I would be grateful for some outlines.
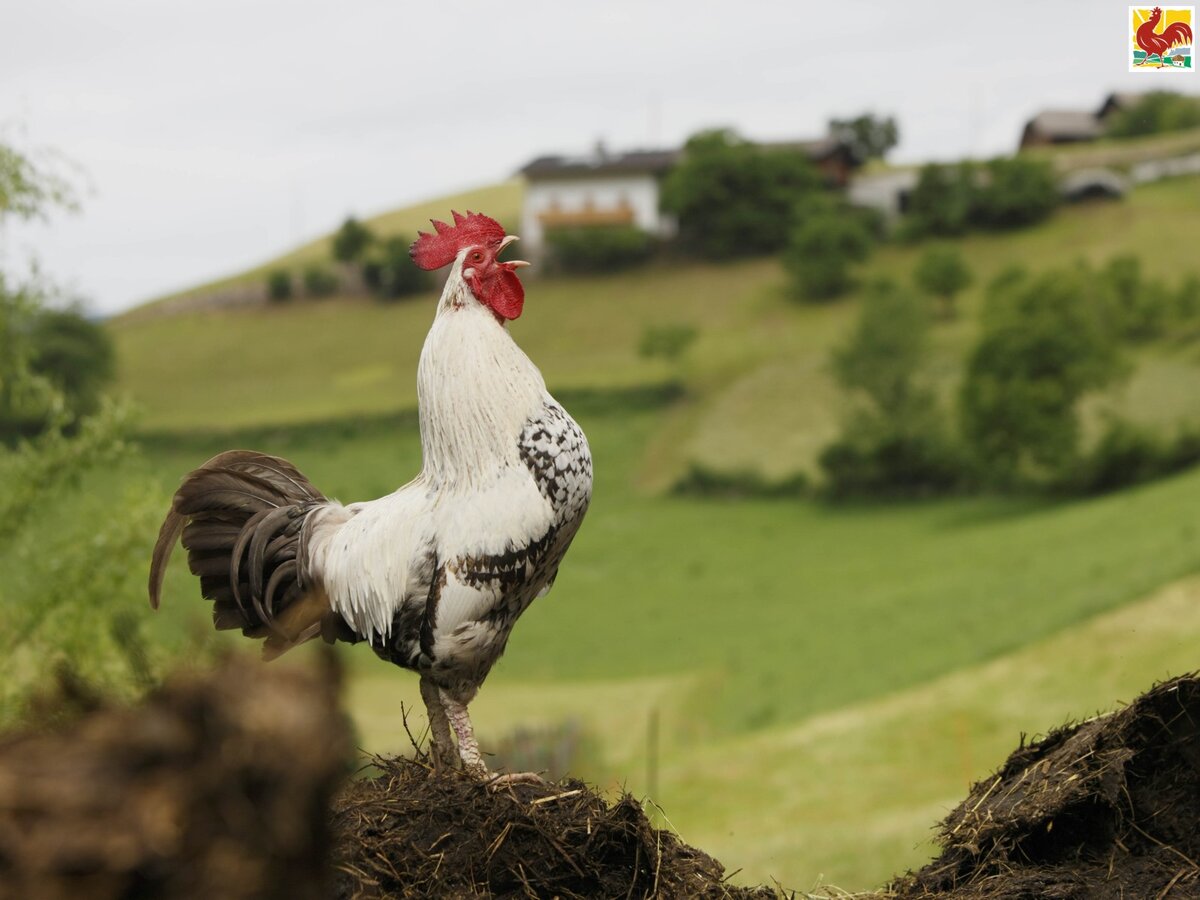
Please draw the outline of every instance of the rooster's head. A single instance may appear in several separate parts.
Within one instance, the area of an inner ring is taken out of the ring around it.
[[[516,274],[516,268],[529,264],[521,260],[500,261],[497,256],[518,237],[506,234],[503,227],[491,217],[469,211],[466,216],[453,212],[453,226],[433,219],[434,234],[419,232],[419,238],[411,245],[410,255],[416,265],[425,270],[434,270],[452,263],[460,267],[461,278],[478,301],[488,307],[500,321],[519,318],[522,309],[525,290]]]

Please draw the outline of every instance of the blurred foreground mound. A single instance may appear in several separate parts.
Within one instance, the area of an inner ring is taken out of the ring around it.
[[[490,792],[460,772],[435,775],[427,765],[410,759],[376,760],[383,773],[377,778],[354,783],[335,800],[334,826],[339,852],[337,899],[442,897],[499,898],[695,898],[775,898],[775,890],[740,888],[722,883],[724,869],[719,862],[680,841],[674,834],[652,827],[638,802],[627,795],[611,806],[580,781],[512,786]]]
[[[328,809],[331,795],[348,768],[351,748],[347,727],[337,708],[335,673],[313,674],[234,658],[214,673],[176,678],[135,709],[99,707],[58,728],[0,739],[0,898],[96,900],[111,898],[325,898],[330,893]]]
[[[1155,687],[1121,711],[1057,731],[1041,741],[1015,750],[999,773],[974,785],[967,799],[941,824],[939,840],[945,850],[937,860],[891,885],[900,898],[1046,898],[1050,900],[1200,897],[1200,677],[1185,676]]]

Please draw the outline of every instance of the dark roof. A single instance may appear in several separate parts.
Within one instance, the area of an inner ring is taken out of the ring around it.
[[[810,140],[770,142],[759,145],[771,149],[780,149],[795,150],[804,152],[814,161],[825,159],[839,152],[845,152],[852,155],[852,150],[849,144],[833,136],[826,136],[821,138]]]
[[[1115,111],[1130,108],[1137,105],[1143,98],[1144,94],[1136,92],[1114,92],[1107,96],[1096,114],[1096,118],[1103,118]]]
[[[1025,131],[1025,138],[1035,135],[1051,141],[1082,141],[1096,139],[1103,135],[1103,125],[1092,112],[1077,110],[1047,110],[1039,113],[1026,124]]]
[[[682,156],[682,150],[636,150],[613,155],[599,148],[590,155],[573,157],[553,155],[538,157],[520,169],[518,173],[530,179],[561,178],[600,175],[629,174],[666,174]],[[813,140],[773,142],[759,142],[758,146],[771,149],[788,149],[804,151],[814,161],[823,160],[841,151],[850,152],[849,145],[831,135]]]
[[[536,158],[518,172],[528,178],[569,177],[585,175],[630,174],[663,174],[671,168],[680,156],[679,150],[636,150],[619,154],[600,152],[584,157],[546,156]]]

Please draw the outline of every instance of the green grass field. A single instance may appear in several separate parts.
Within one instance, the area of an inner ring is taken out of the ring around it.
[[[819,307],[792,303],[776,261],[756,260],[727,265],[661,266],[609,277],[528,279],[525,314],[512,331],[589,434],[597,466],[595,501],[552,594],[524,615],[503,659],[472,708],[485,748],[518,726],[578,720],[596,747],[583,774],[613,788],[649,791],[647,731],[653,716],[662,720],[656,799],[674,828],[742,873],[737,880],[866,889],[927,858],[931,827],[1019,738],[1126,700],[1158,679],[1193,667],[1200,628],[1200,471],[1091,501],[1061,503],[997,497],[835,508],[807,500],[732,501],[669,496],[658,490],[691,462],[778,477],[807,469],[848,405],[827,372],[828,351],[854,324],[858,298]],[[416,358],[432,314],[432,296],[389,306],[339,298],[276,309],[125,318],[112,324],[121,360],[121,385],[144,409],[142,455],[85,480],[87,511],[147,480],[163,508],[179,476],[218,450],[247,445],[289,457],[328,493],[347,501],[377,496],[408,480],[420,465],[413,407]],[[1128,251],[1173,282],[1193,261],[1200,220],[1196,178],[1138,188],[1125,203],[1065,209],[1039,228],[1008,236],[972,236],[959,243],[976,276],[957,321],[937,327],[929,364],[947,392],[973,335],[984,282],[1005,266],[1018,262],[1034,270]],[[1200,365],[1194,348],[1164,343],[1139,352],[1131,379],[1089,404],[1089,422],[1113,408],[1149,424],[1200,419]],[[418,707],[415,679],[351,647],[348,701],[365,750],[403,750],[400,704]],[[178,559],[169,574],[163,612],[145,612],[138,575],[120,589],[121,603],[144,617],[148,643],[162,654],[183,652],[180,635],[207,627],[196,585]],[[693,323],[701,336],[678,367],[638,357],[636,344],[647,325]],[[863,275],[907,279],[921,248],[890,245],[879,248]],[[478,199],[456,198],[456,202],[496,214]]]

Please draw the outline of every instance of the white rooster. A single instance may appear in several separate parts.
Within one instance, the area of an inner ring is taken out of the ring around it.
[[[367,641],[378,656],[419,673],[421,693],[428,710],[435,760],[454,765],[452,728],[464,768],[484,778],[487,773],[466,707],[503,651],[515,621],[535,599],[548,591],[589,504],[592,479],[591,455],[583,431],[547,391],[541,373],[513,341],[504,323],[521,315],[525,292],[514,270],[527,263],[496,258],[515,238],[486,215],[454,213],[454,226],[434,221],[434,234],[421,233],[409,252],[417,265],[428,271],[452,264],[418,367],[418,395],[423,467],[416,479],[381,499],[344,505],[323,496],[294,466],[280,458],[245,450],[223,452],[186,476],[174,497],[153,553],[149,582],[150,604],[158,607],[166,564],[180,535],[204,596],[214,602],[214,625],[265,640],[264,655],[270,659],[308,639]]]

